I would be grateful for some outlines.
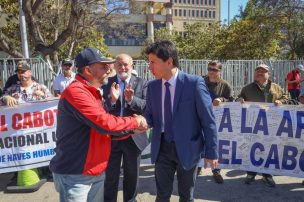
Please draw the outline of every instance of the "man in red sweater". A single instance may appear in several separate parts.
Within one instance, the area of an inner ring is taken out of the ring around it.
[[[51,161],[50,168],[53,173],[53,177],[56,190],[60,193],[60,201],[103,201],[105,170],[108,164],[111,147],[111,136],[123,136],[134,133],[134,130],[141,132],[147,129],[147,124],[145,119],[141,116],[117,117],[107,113],[103,107],[101,86],[106,83],[110,70],[110,66],[114,61],[103,57],[98,49],[92,48],[86,48],[75,59],[77,71],[75,79],[65,90],[61,95],[58,107],[57,127],[56,134],[57,138],[56,147],[56,154]]]

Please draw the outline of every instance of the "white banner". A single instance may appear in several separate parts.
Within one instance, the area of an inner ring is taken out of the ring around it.
[[[214,108],[219,137],[219,160],[221,168],[225,168],[250,171],[280,175],[300,177],[304,177],[304,111],[303,105],[287,105],[276,107],[272,104],[256,103],[247,103],[242,105],[236,102],[234,103],[225,103],[220,106]],[[0,107],[0,173],[10,172],[49,165],[50,159],[55,155],[54,150],[56,138],[56,120],[58,100],[53,101],[21,105],[15,108],[4,107]],[[142,160],[143,164],[150,164],[150,145],[143,151]]]
[[[219,161],[221,167],[249,171],[255,171],[261,173],[267,173],[276,175],[304,177],[304,110],[303,105],[287,105],[275,107],[274,104],[252,103],[241,104],[237,103],[226,103],[219,107],[214,108],[214,112],[216,119],[217,126],[219,134]]]
[[[55,131],[56,133],[57,115],[57,108],[58,100],[53,101],[32,103],[23,104],[13,108],[9,107],[0,107],[0,173],[3,173],[50,165],[49,162],[54,155],[54,150],[56,138]]]

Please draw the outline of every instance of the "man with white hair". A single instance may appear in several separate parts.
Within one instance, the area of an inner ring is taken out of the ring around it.
[[[120,139],[116,139],[112,138],[111,153],[108,167],[106,171],[105,192],[105,202],[116,202],[117,198],[121,161],[123,161],[123,171],[124,175],[123,184],[123,201],[136,201],[138,182],[138,177],[141,153],[148,144],[147,132],[138,135]],[[116,75],[109,78],[107,85],[103,86],[103,95],[106,101],[106,104],[110,114],[117,116],[129,116],[135,114],[142,114],[146,105],[146,92],[147,82],[143,79],[137,77],[132,74],[133,66],[133,61],[130,55],[124,54],[119,54],[116,58],[116,63],[113,65],[116,71]]]

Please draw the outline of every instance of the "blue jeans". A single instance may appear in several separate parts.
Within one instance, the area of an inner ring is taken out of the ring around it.
[[[105,173],[100,174],[102,175],[97,176],[75,175],[70,175],[53,173],[53,178],[56,191],[60,193],[60,202],[83,202],[87,201],[92,202],[104,202],[104,189]]]

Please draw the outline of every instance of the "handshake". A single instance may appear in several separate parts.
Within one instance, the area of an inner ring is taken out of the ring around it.
[[[139,126],[134,131],[135,134],[142,133],[144,132],[149,128],[146,120],[142,115],[138,115],[134,114],[133,117],[135,117],[136,120]]]

